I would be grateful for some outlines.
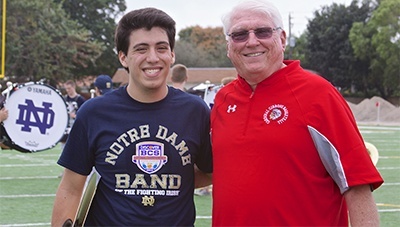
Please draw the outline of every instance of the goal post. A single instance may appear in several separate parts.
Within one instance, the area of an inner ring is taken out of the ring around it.
[[[2,29],[1,48],[1,64],[0,79],[3,79],[5,76],[5,59],[6,35],[6,0],[2,0]]]

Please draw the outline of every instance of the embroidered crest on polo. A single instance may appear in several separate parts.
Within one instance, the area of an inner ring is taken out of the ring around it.
[[[141,170],[149,174],[155,173],[156,172],[161,169],[162,166],[168,161],[168,157],[164,155],[164,144],[157,142],[152,142],[148,141],[146,142],[142,142],[137,144],[136,147],[136,155],[132,155],[132,162],[136,164]]]
[[[289,115],[289,114],[288,110],[286,106],[281,104],[275,104],[270,106],[266,109],[266,110],[263,116],[264,121],[268,124],[272,123],[270,122],[275,122],[279,124],[281,124],[287,120]]]

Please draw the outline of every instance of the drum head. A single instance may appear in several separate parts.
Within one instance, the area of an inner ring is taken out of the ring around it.
[[[365,145],[367,149],[367,151],[374,165],[376,166],[379,159],[379,156],[378,149],[371,143],[364,141]]]
[[[49,149],[55,146],[64,134],[68,121],[68,115],[65,101],[59,92],[52,87],[48,85],[33,83],[28,83],[18,87],[9,97],[4,106],[9,110],[9,117],[3,123],[7,136],[12,143],[12,147],[22,152],[35,152]]]

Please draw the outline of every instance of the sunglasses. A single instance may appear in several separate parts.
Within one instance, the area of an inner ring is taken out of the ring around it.
[[[252,30],[248,30],[250,31],[245,30],[236,32],[233,32],[226,35],[230,36],[233,41],[237,43],[244,42],[248,40],[250,32],[253,32],[258,39],[267,39],[272,37],[273,32],[277,31],[278,30],[282,28],[280,27],[273,28],[269,27],[261,27],[263,28],[259,28]]]

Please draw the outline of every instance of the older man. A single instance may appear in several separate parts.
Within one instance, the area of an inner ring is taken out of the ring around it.
[[[214,165],[213,180],[213,226],[348,226],[349,215],[352,226],[379,226],[379,220],[376,206],[371,192],[382,184],[383,180],[371,161],[350,109],[343,98],[331,84],[323,78],[302,69],[299,61],[283,61],[286,44],[286,36],[280,13],[272,4],[262,1],[246,1],[234,7],[223,19],[224,28],[227,38],[228,56],[238,72],[238,78],[223,88],[217,93],[211,115],[211,123]]]

